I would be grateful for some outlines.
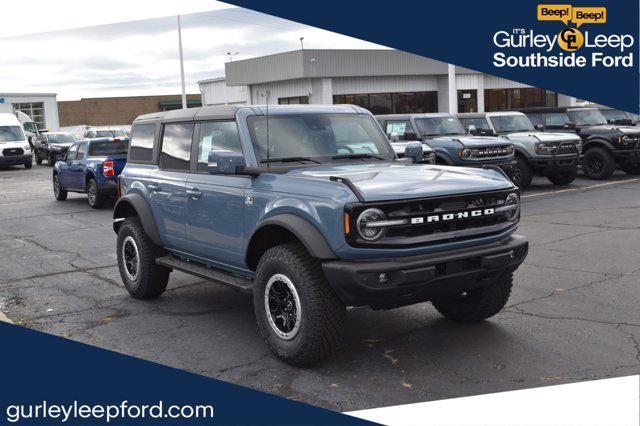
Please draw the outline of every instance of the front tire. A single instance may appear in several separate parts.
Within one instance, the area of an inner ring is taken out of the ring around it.
[[[97,182],[92,177],[87,184],[87,190],[88,202],[91,208],[96,209],[101,209],[104,204],[104,197],[98,187]]]
[[[553,184],[557,186],[565,186],[571,183],[576,179],[577,175],[577,168],[567,171],[548,176],[548,180]]]
[[[33,163],[32,159],[30,159],[24,163],[25,170],[26,168],[27,170],[32,168]]]
[[[301,244],[287,244],[273,247],[266,251],[261,258],[257,267],[254,292],[254,308],[258,325],[262,335],[271,351],[284,362],[298,366],[313,364],[326,358],[338,348],[346,322],[346,309],[326,280],[319,261],[311,257]]]
[[[63,189],[62,188],[60,180],[58,174],[54,174],[53,179],[53,189],[54,195],[57,201],[63,201],[67,199],[68,192]]]
[[[517,155],[516,159],[517,163],[514,167],[511,179],[513,183],[521,189],[525,189],[530,186],[533,178],[533,173],[531,168],[525,159]]]
[[[165,291],[171,270],[165,267],[156,264],[156,259],[164,255],[164,251],[153,243],[145,232],[141,222],[137,216],[125,218],[119,229],[117,239],[117,256],[120,275],[126,289],[136,299],[149,299],[158,297]]]
[[[41,165],[43,161],[41,157],[36,154],[36,164]]]
[[[505,273],[489,284],[483,287],[469,292],[432,301],[435,308],[446,318],[454,321],[467,323],[478,322],[494,316],[502,310],[509,298],[513,281],[513,273]]]
[[[590,179],[597,180],[603,180],[609,178],[613,173],[616,166],[615,160],[611,154],[603,148],[595,147],[596,148],[591,148],[585,153],[582,164],[583,173]]]
[[[56,159],[55,161],[55,156],[51,153],[49,153],[47,161],[48,161],[48,165],[52,167],[53,166],[54,166]]]

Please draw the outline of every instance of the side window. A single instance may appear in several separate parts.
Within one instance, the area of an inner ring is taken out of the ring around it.
[[[77,159],[80,160],[84,159],[87,149],[88,145],[85,143],[79,145],[77,156]]]
[[[78,144],[74,144],[69,150],[66,159],[69,160],[75,160],[77,157],[78,150],[79,146]]]
[[[153,150],[156,125],[154,124],[141,124],[132,126],[132,136],[128,158],[129,161],[136,162],[151,162],[153,158]]]
[[[235,121],[207,122],[201,124],[200,129],[200,137],[198,149],[197,171],[206,173],[208,170],[208,160],[209,152],[213,150],[225,150],[242,153],[238,130]]]
[[[555,127],[564,127],[565,124],[570,121],[568,115],[563,112],[561,113],[552,113],[546,114],[546,126]]]
[[[405,140],[405,132],[413,133],[411,124],[409,120],[403,120],[401,121],[386,121],[386,127],[385,132],[389,138],[393,133],[397,133],[400,141]]]
[[[164,169],[180,171],[188,171],[189,167],[191,147],[194,127],[194,123],[178,123],[174,124],[165,124],[162,139],[162,149],[159,162],[160,168]]]
[[[533,113],[531,114],[527,114],[527,116],[530,120],[534,126],[536,126],[542,124],[542,115],[537,113]]]

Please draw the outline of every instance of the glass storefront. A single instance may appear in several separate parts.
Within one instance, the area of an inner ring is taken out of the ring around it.
[[[512,88],[510,89],[485,89],[484,93],[485,103],[485,112],[517,109],[531,107],[553,107],[557,106],[557,93],[537,88]]]
[[[333,104],[351,104],[360,106],[369,110],[374,114],[409,113],[418,113],[437,112],[437,92],[434,91],[430,92],[408,92],[386,93],[363,94],[333,95]]]

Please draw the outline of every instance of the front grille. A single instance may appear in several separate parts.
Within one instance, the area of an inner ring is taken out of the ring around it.
[[[495,209],[504,205],[507,195],[517,191],[513,190],[506,190],[497,192],[464,195],[381,203],[371,203],[347,206],[347,212],[351,220],[351,227],[353,231],[347,237],[348,243],[353,246],[372,247],[403,247],[420,246],[438,243],[457,241],[497,234],[514,225],[514,222],[508,221],[504,212],[498,212],[491,214],[482,213],[487,209]],[[359,237],[357,229],[357,217],[365,210],[372,207],[382,210],[385,214],[387,220],[406,219],[407,223],[388,227],[383,238],[377,241],[369,242]],[[445,216],[454,214],[454,218],[445,220]],[[480,215],[473,216],[480,210]],[[428,221],[436,217],[440,219]]]
[[[575,144],[571,143],[564,143],[562,144],[561,144],[557,151],[557,155],[572,154],[577,154],[578,150]]]
[[[23,155],[24,152],[22,148],[8,148],[3,150],[3,155],[6,156],[19,156]]]
[[[500,147],[491,147],[475,148],[471,149],[471,158],[476,159],[506,158],[512,155],[514,150],[509,146],[504,146]]]

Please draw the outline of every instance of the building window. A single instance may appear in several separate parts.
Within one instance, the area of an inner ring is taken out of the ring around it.
[[[171,100],[167,101],[158,101],[158,107],[160,111],[168,111],[173,110],[182,109],[182,100]],[[201,107],[202,105],[201,99],[187,99],[187,108],[192,108]]]
[[[299,104],[309,104],[309,96],[299,96],[297,97],[291,97],[279,98],[278,100],[278,104],[282,105]]]
[[[486,89],[484,93],[485,95],[485,112],[516,109],[532,107],[552,107],[557,106],[557,93],[537,88],[513,88],[511,89]]]
[[[416,113],[437,112],[437,92],[410,92],[388,93],[362,94],[333,95],[333,104],[351,104],[359,106],[369,110],[374,114],[405,113]]]
[[[477,90],[458,90],[458,112],[463,113],[478,112],[477,101]]]
[[[46,129],[46,124],[44,110],[44,102],[27,102],[25,103],[17,103],[13,104],[14,110],[23,112],[29,116],[36,124],[39,129]]]

